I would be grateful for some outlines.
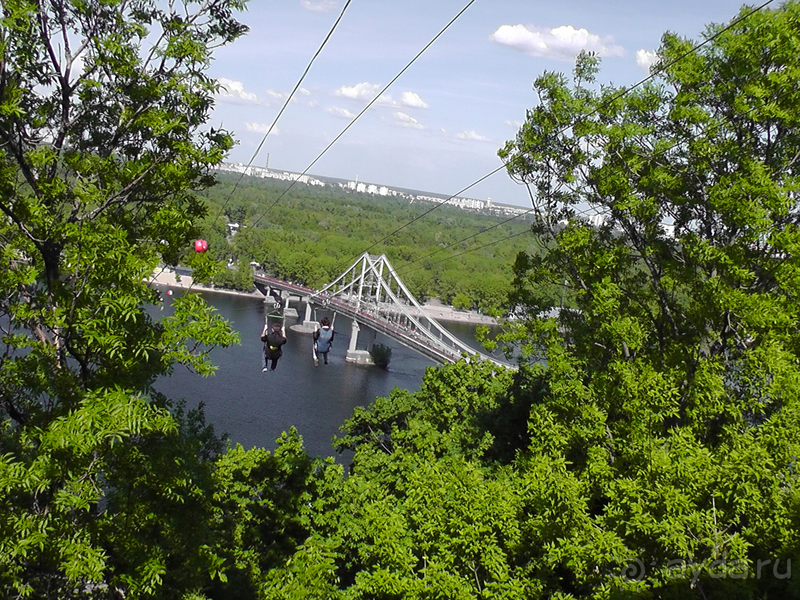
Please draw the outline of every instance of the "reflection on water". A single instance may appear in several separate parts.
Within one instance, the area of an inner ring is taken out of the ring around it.
[[[346,363],[344,359],[349,342],[351,321],[338,315],[335,322],[336,338],[327,365],[313,366],[311,335],[292,331],[289,326],[302,319],[287,322],[287,343],[276,371],[262,373],[260,361],[261,345],[260,338],[265,316],[265,306],[259,299],[210,293],[204,296],[241,335],[241,346],[213,350],[211,357],[218,370],[212,378],[202,378],[179,366],[171,376],[158,381],[155,388],[172,398],[186,398],[189,409],[204,401],[207,421],[214,425],[218,433],[227,432],[233,444],[239,443],[246,448],[257,447],[274,448],[277,436],[294,425],[302,436],[307,450],[313,455],[330,456],[334,454],[331,443],[341,424],[351,416],[355,407],[368,405],[374,398],[387,395],[396,387],[417,391],[426,368],[435,365],[432,361],[379,334],[375,340],[392,348],[392,359],[388,370]],[[458,337],[474,344],[474,327],[465,324],[445,323]],[[359,348],[365,347],[368,336],[363,328],[359,336]],[[171,314],[170,297],[165,294],[163,314]]]

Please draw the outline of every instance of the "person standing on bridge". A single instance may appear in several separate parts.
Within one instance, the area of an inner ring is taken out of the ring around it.
[[[322,355],[324,360],[324,364],[328,364],[328,354],[331,348],[335,333],[331,324],[327,317],[323,317],[320,322],[321,328],[315,331],[313,335],[314,343],[314,362],[316,367],[318,364],[318,354]]]
[[[268,326],[266,323],[261,336],[261,341],[264,342],[264,353],[263,351],[264,360],[262,364],[262,372],[270,371],[275,371],[278,361],[282,355],[282,346],[287,342],[285,332],[281,324],[276,323],[272,325],[271,331],[267,334]]]

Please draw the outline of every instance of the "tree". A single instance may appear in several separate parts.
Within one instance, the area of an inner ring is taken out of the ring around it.
[[[369,350],[370,355],[374,364],[379,367],[387,368],[391,360],[392,349],[386,345],[380,344],[374,344]]]
[[[510,325],[505,339],[519,341],[525,356],[546,358],[548,366],[533,377],[544,390],[530,414],[529,472],[554,464],[577,495],[554,508],[574,517],[561,529],[551,559],[575,596],[599,594],[601,589],[620,589],[640,597],[796,597],[798,591],[777,575],[755,577],[758,561],[797,557],[796,455],[800,449],[800,391],[799,223],[797,155],[800,151],[797,52],[800,48],[799,5],[793,1],[776,10],[743,11],[732,27],[710,26],[707,44],[692,52],[692,42],[665,34],[653,81],[632,90],[593,86],[600,60],[584,53],[577,60],[572,88],[561,74],[545,73],[534,83],[539,99],[519,133],[501,152],[512,176],[530,188],[538,213],[537,230],[553,239],[554,249],[537,259],[521,254],[515,265],[515,301],[525,318]],[[559,303],[539,290],[565,280],[575,304],[547,319]],[[636,574],[613,568],[615,564],[638,567]],[[601,217],[590,224],[585,215]]]
[[[201,456],[199,440],[187,438],[169,411],[172,404],[152,391],[152,382],[179,362],[204,375],[213,372],[207,354],[214,346],[234,343],[238,337],[195,294],[175,300],[175,316],[155,324],[145,308],[159,299],[146,281],[159,261],[172,265],[198,232],[196,223],[206,210],[193,191],[213,184],[210,169],[220,162],[233,143],[227,132],[204,129],[218,84],[205,73],[214,47],[231,42],[246,30],[232,15],[245,6],[242,0],[211,0],[194,7],[192,2],[68,0],[3,0],[0,38],[0,250],[7,266],[0,275],[0,308],[3,350],[0,362],[0,595],[12,597],[66,597],[105,590],[132,596],[155,594],[164,578],[166,549],[155,535],[140,551],[126,556],[121,490],[148,488],[155,497],[184,498]],[[171,567],[198,569],[212,575],[220,570],[213,553],[194,548]],[[174,444],[187,444],[186,462],[174,456],[165,461],[157,446]],[[209,259],[198,256],[196,273],[211,272]]]
[[[459,292],[453,296],[451,302],[453,307],[458,310],[468,310],[472,308],[473,303],[469,296],[461,292]]]
[[[227,268],[218,270],[213,279],[215,286],[218,286],[248,292],[254,289],[252,269],[247,258],[243,257],[238,260],[234,269]]]

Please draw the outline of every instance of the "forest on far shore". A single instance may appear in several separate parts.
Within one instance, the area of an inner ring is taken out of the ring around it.
[[[410,203],[406,199],[351,192],[331,186],[319,187],[296,183],[281,199],[290,182],[217,172],[217,185],[202,192],[210,207],[203,229],[212,257],[232,266],[214,276],[215,285],[244,290],[253,288],[249,262],[259,262],[267,272],[280,278],[318,288],[333,280],[368,248],[371,254],[385,254],[411,292],[421,301],[434,297],[457,308],[475,309],[494,314],[508,312],[507,300],[512,280],[512,267],[519,251],[535,256],[543,252],[544,245],[534,233],[515,235],[530,230],[532,216],[526,215],[499,226],[509,218],[469,212],[450,206],[442,206],[390,236],[392,232],[434,207],[429,203]],[[227,222],[242,225],[236,235],[229,235]],[[552,294],[560,294],[559,286],[554,286]]]

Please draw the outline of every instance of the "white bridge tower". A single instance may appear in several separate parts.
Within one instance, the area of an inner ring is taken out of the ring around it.
[[[357,349],[360,323],[386,335],[440,363],[453,362],[465,355],[491,361],[500,366],[507,367],[511,366],[493,357],[480,353],[459,340],[426,313],[398,276],[385,255],[375,256],[365,252],[340,276],[320,290],[305,298],[307,305],[304,325],[311,326],[311,304],[319,305],[352,318],[352,331],[346,359],[350,362],[370,363],[369,351]]]

